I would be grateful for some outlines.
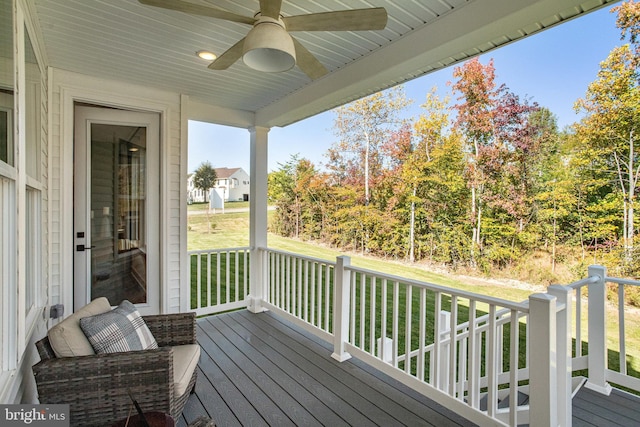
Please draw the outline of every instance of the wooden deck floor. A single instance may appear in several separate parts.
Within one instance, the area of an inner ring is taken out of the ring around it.
[[[340,363],[331,358],[332,347],[325,342],[270,313],[253,314],[245,310],[198,319],[198,340],[202,349],[196,393],[191,397],[177,426],[184,427],[202,414],[215,420],[217,426],[342,426],[468,426],[473,424],[444,407],[428,399],[382,373],[355,359]],[[573,400],[573,426],[640,426],[640,398],[615,389],[608,398],[583,387]]]
[[[177,426],[184,426],[199,416],[207,415],[216,421],[216,426],[322,426],[464,426],[473,425],[463,418],[383,374],[356,360],[339,363],[330,357],[332,348],[326,343],[269,313],[255,314],[243,310],[235,312],[198,319],[198,340],[202,348],[196,392],[189,400]]]
[[[574,398],[572,411],[574,427],[593,426],[640,426],[640,398],[636,396],[613,388],[611,396],[605,396],[589,389],[582,387]]]

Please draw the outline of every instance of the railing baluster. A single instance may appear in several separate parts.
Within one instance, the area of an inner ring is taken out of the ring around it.
[[[297,268],[298,275],[296,280],[297,286],[296,290],[297,302],[297,316],[302,319],[303,293],[303,266],[304,264],[302,258],[298,259]]]
[[[380,345],[378,350],[380,359],[386,362],[388,361],[386,356],[387,348],[387,344],[386,340],[387,334],[387,297],[388,293],[387,284],[387,279],[383,279],[381,285],[381,305],[380,332]]]
[[[311,310],[310,317],[310,324],[315,325],[316,313],[315,307],[316,293],[315,291],[317,279],[317,273],[316,262],[311,263],[311,279],[310,300],[309,305]]]
[[[449,377],[448,392],[451,396],[455,396],[456,370],[456,353],[457,349],[456,340],[457,318],[458,311],[457,302],[457,296],[453,295],[451,298],[450,317],[449,332]]]
[[[228,303],[230,302],[230,262],[231,264],[230,257],[230,252],[226,252],[226,267],[225,288],[226,292],[225,293],[225,302]]]
[[[575,315],[576,323],[576,334],[575,347],[576,345],[575,353],[576,357],[582,356],[582,302],[582,287],[576,288],[576,317]]]
[[[369,340],[369,352],[371,355],[375,355],[375,333],[377,321],[376,300],[376,277],[372,275],[371,280],[370,303],[370,318],[369,323],[370,327]]]
[[[496,352],[496,337],[497,333],[496,326],[496,308],[494,304],[491,304],[489,308],[489,317],[488,321],[489,325],[488,332],[488,342],[487,346],[488,352],[488,356],[486,362],[486,366],[488,382],[487,407],[488,414],[490,417],[494,417],[496,412],[498,400],[497,392],[498,390],[496,366],[497,361]]]
[[[355,346],[356,342],[356,312],[357,278],[357,274],[355,271],[351,271],[350,284],[351,284],[350,295],[350,322],[349,320],[350,328],[350,343]]]
[[[206,285],[207,291],[207,306],[211,306],[212,304],[211,297],[212,299],[211,282],[212,269],[211,262],[211,253],[207,253],[206,256],[206,271],[207,281]]]
[[[323,316],[323,312],[322,308],[323,300],[322,286],[323,282],[323,271],[322,264],[318,262],[318,267],[317,296],[317,308],[316,306],[317,314],[317,322],[316,326],[320,327],[322,324]]]
[[[441,391],[444,386],[441,380],[443,371],[441,368],[442,367],[441,358],[442,349],[441,336],[441,327],[440,323],[442,307],[441,306],[441,292],[435,292],[434,335],[434,347],[433,354],[434,362],[433,373],[434,381],[433,385]]]
[[[624,284],[618,284],[618,320],[619,332],[618,336],[619,344],[619,359],[620,373],[626,376],[627,372],[626,353],[625,335],[625,312],[624,308],[625,304],[625,299]]]
[[[328,331],[330,330],[331,310],[330,312],[331,302],[331,276],[332,278],[331,272],[331,268],[329,264],[325,264],[325,298],[324,297],[325,303],[324,307],[325,313],[324,317],[325,321],[324,330]]]
[[[404,371],[409,374],[411,373],[411,349],[412,345],[411,340],[412,336],[411,332],[412,332],[412,285],[406,285],[405,314],[405,367]]]
[[[248,259],[249,252],[248,250],[244,250],[243,255],[243,299],[247,297],[248,293],[248,282],[249,262],[249,257]]]
[[[480,347],[476,329],[476,300],[470,300],[469,309],[469,350],[470,357],[468,361],[469,366],[468,371],[469,376],[468,389],[468,397],[470,406],[477,409],[479,406],[479,398],[480,360]]]
[[[291,312],[291,299],[292,277],[292,270],[291,272],[292,267],[291,256],[287,255],[285,257],[285,268],[284,275],[285,273],[284,284],[284,293],[285,297],[284,302],[284,307],[287,312]]]
[[[309,267],[310,261],[305,259],[304,264],[304,295],[303,316],[303,320],[310,323],[309,320],[309,307],[310,303],[309,292]]]
[[[518,400],[518,379],[519,357],[519,327],[518,312],[513,309],[510,312],[510,363],[509,370],[510,378],[509,383],[510,405],[509,420],[511,426],[517,426]]]
[[[197,254],[196,257],[196,267],[197,271],[196,286],[196,308],[201,308],[201,297],[202,299],[201,292],[201,254]]]
[[[235,254],[234,267],[234,301],[237,301],[239,298],[239,277],[238,273],[239,267],[239,254],[236,250]]]
[[[221,271],[220,267],[221,263],[220,259],[221,253],[217,251],[216,256],[216,303],[219,304],[221,303],[221,275],[220,271]]]
[[[365,321],[365,308],[366,288],[367,274],[362,274],[359,289],[360,287],[360,300],[359,305],[360,309],[359,330],[359,348],[365,350],[365,332],[366,328]]]
[[[426,335],[426,310],[427,312],[426,303],[426,288],[420,288],[420,301],[419,305],[420,309],[419,316],[419,342],[418,346],[419,350],[418,354],[417,363],[418,368],[417,375],[419,380],[424,381],[425,375],[425,357]]]
[[[398,368],[398,353],[399,331],[399,283],[396,281],[394,281],[393,286],[393,299],[392,304],[393,308],[392,310],[393,314],[392,321],[392,345],[393,349],[392,354],[392,363],[394,367]]]

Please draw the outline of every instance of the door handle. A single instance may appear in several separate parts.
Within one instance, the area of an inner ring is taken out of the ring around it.
[[[87,247],[83,244],[80,244],[76,246],[76,251],[80,252],[89,250],[95,248],[95,245],[93,245],[89,247]]]

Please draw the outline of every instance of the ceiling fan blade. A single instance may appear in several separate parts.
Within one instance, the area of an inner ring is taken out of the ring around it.
[[[296,39],[292,37],[294,43],[296,55],[296,65],[310,78],[314,80],[323,76],[328,73],[327,69],[319,62],[315,56]]]
[[[182,12],[194,15],[199,15],[251,25],[252,25],[257,21],[252,17],[247,17],[229,12],[210,6],[200,5],[182,0],[139,0],[139,2],[145,5],[153,6]]]
[[[385,9],[381,7],[376,8],[358,9],[340,11],[316,13],[286,17],[282,18],[288,31],[348,31],[371,30],[380,30],[385,28],[387,21],[387,13]]]
[[[208,66],[209,69],[218,70],[224,70],[230,67],[234,63],[242,56],[243,50],[243,46],[245,38],[243,38],[226,51],[215,60]]]
[[[260,0],[260,12],[262,16],[266,16],[277,20],[280,16],[281,6],[282,0]]]

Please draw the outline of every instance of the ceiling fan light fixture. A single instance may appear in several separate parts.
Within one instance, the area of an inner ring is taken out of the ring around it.
[[[296,63],[295,49],[293,40],[284,28],[283,24],[273,19],[266,17],[261,17],[245,38],[243,49],[243,62],[248,66],[253,69],[264,72],[281,72],[286,71],[294,67]]]

